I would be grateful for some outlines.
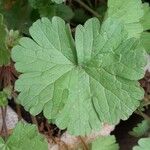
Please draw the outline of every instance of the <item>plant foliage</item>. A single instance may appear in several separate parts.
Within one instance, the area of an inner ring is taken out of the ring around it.
[[[35,126],[20,122],[14,130],[12,135],[7,138],[6,111],[8,103],[7,99],[12,97],[28,111],[34,116],[40,114],[44,122],[38,124],[40,129],[49,131],[42,131],[45,135],[50,135],[49,127],[49,123],[55,124],[60,129],[66,129],[68,133],[79,137],[80,141],[77,147],[84,146],[86,150],[86,143],[89,143],[88,136],[97,135],[98,131],[107,124],[109,126],[118,124],[120,120],[127,120],[136,109],[136,113],[145,119],[133,129],[130,134],[136,137],[147,136],[150,128],[148,117],[143,110],[147,109],[150,101],[147,83],[140,79],[144,77],[145,72],[144,68],[146,63],[147,54],[145,50],[150,54],[150,5],[144,0],[61,0],[0,0],[0,76],[1,82],[0,95],[0,103],[3,121],[1,134],[4,139],[0,138],[0,149],[7,150],[31,150],[35,149],[40,150],[47,150],[48,146],[46,141],[37,131]],[[106,136],[98,139],[91,143],[91,150],[118,150],[119,148],[114,136]],[[132,148],[136,150],[150,149],[149,138],[139,139],[139,145]],[[75,144],[69,145],[65,143],[69,148]],[[140,87],[139,80],[144,89]],[[58,147],[59,143],[52,145]],[[14,83],[17,78],[17,80],[14,88]],[[36,117],[31,120],[36,121]],[[19,110],[18,104],[16,109]],[[16,94],[19,95],[16,99]]]
[[[119,147],[117,143],[116,145],[116,141],[114,136],[105,136],[107,137],[102,137],[96,140],[92,143],[91,150],[119,150]]]
[[[6,142],[1,138],[0,139],[0,149],[3,150],[34,150],[32,149],[39,150],[48,150],[48,145],[44,138],[37,132],[37,127],[36,129],[35,125],[31,125],[23,123],[19,122],[14,130],[12,135],[8,138]]]
[[[0,92],[0,107],[7,106],[8,101],[7,100],[7,94],[5,92],[1,91]]]
[[[0,40],[0,66],[3,65],[5,65],[9,63],[10,61],[10,54],[8,49],[6,45],[7,31],[7,29],[3,21],[3,17],[0,13],[0,37],[1,35]]]
[[[68,132],[76,135],[87,134],[94,130],[98,130],[101,123],[106,122],[112,124],[118,123],[120,119],[126,120],[139,105],[139,101],[143,96],[143,91],[138,84],[137,80],[143,77],[144,73],[143,68],[145,64],[145,55],[144,50],[137,39],[132,38],[128,40],[128,35],[120,21],[109,18],[100,27],[100,22],[95,18],[88,20],[83,26],[79,25],[76,29],[75,37],[75,41],[73,40],[68,27],[63,20],[58,17],[54,17],[51,21],[45,18],[42,19],[35,22],[29,31],[33,40],[29,38],[22,38],[18,46],[14,47],[12,53],[12,57],[16,64],[16,68],[18,71],[23,73],[16,83],[15,89],[20,92],[19,101],[31,114],[36,115],[40,113],[43,109],[45,116],[49,119],[55,119],[56,124],[62,129],[68,128]]]
[[[129,133],[132,135],[136,137],[140,137],[146,135],[150,128],[150,124],[149,121],[145,120],[144,120],[140,123],[136,125],[138,126],[133,128],[133,130]]]
[[[150,138],[143,138],[139,140],[138,143],[139,145],[134,147],[133,150],[149,150],[150,148]]]
[[[122,21],[125,25],[125,29],[128,31],[129,37],[140,37],[140,35],[143,31],[143,28],[141,22],[140,24],[141,18],[142,18],[144,14],[142,2],[139,0],[108,0],[108,16],[111,17],[117,18]]]
[[[144,31],[141,36],[141,41],[145,49],[149,54],[150,52],[150,41],[149,43],[150,39],[150,32],[147,31],[150,30],[150,8],[148,3],[144,3],[143,5],[144,15],[141,19],[141,23],[143,27]]]

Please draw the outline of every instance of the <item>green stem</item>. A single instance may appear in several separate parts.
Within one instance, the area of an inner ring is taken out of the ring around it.
[[[88,11],[96,17],[99,18],[101,17],[97,12],[92,9],[83,2],[80,0],[74,0],[78,3]]]

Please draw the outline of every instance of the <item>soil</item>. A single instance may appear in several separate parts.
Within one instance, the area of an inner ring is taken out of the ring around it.
[[[137,144],[138,138],[132,137],[134,136],[129,135],[129,131],[131,131],[133,127],[135,127],[137,123],[139,123],[142,119],[142,118],[135,114],[134,114],[126,121],[122,121],[117,125],[115,129],[112,133],[113,134],[116,136],[116,139],[119,144],[120,148],[120,150],[132,150],[132,147]]]

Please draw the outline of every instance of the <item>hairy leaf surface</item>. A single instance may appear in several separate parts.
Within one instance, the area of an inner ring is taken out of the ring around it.
[[[143,122],[137,124],[137,127],[134,127],[130,133],[129,131],[130,135],[137,137],[140,137],[148,133],[148,131],[150,128],[150,122],[146,120],[141,121]]]
[[[150,32],[143,32],[141,35],[141,43],[142,43],[144,47],[148,54],[149,52],[150,54]]]
[[[16,64],[16,69],[22,74],[16,84],[15,89],[20,92],[18,99],[19,101],[31,114],[36,115],[43,111],[45,116],[49,119],[55,120],[56,124],[62,129],[67,128],[69,133],[77,135],[87,134],[94,130],[99,130],[101,123],[106,122],[112,124],[118,123],[120,119],[126,120],[139,105],[139,101],[143,96],[143,91],[138,84],[137,80],[143,77],[144,73],[143,68],[145,64],[145,54],[143,49],[140,45],[138,40],[133,39],[129,39],[123,25],[117,20],[109,18],[100,26],[100,22],[95,18],[89,19],[84,26],[79,25],[76,29],[75,40],[73,40],[68,27],[63,20],[58,17],[54,17],[51,21],[45,18],[36,21],[30,29],[30,33],[33,39],[27,38],[22,38],[19,45],[15,47],[12,52],[12,57]]]
[[[116,145],[116,141],[114,136],[105,136],[107,137],[102,137],[94,141],[92,144],[91,150],[119,150],[119,147],[117,143]]]
[[[38,132],[36,126],[34,125],[25,124],[20,122],[21,123],[18,123],[12,134],[5,143],[1,137],[0,140],[0,149],[3,150],[33,150],[33,149],[38,150],[48,150],[48,145],[46,141]]]
[[[145,31],[150,29],[150,8],[148,3],[144,3],[143,5],[144,15],[141,20],[141,25],[142,23],[143,28]]]
[[[150,148],[150,138],[143,138],[138,141],[139,146],[136,146],[132,149],[135,150],[149,150]]]
[[[108,0],[108,17],[112,17],[117,18],[122,21],[125,25],[125,27],[128,32],[128,36],[131,37],[140,37],[140,33],[142,33],[143,29],[142,24],[141,26],[140,19],[142,18],[143,14],[143,8],[141,0]]]

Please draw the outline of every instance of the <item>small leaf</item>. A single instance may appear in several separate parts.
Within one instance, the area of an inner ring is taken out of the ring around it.
[[[140,22],[140,20],[143,16],[144,15],[143,8],[141,0],[108,0],[108,17],[113,17],[121,20],[125,25],[125,27],[128,32],[128,36],[131,37],[140,37],[140,35],[143,31],[143,28]]]
[[[133,149],[134,150],[150,150],[150,138],[141,138],[138,142],[138,146],[134,146]]]
[[[47,5],[51,3],[50,0],[28,0],[28,1],[32,8],[33,7],[35,9],[42,8],[40,7],[45,7]]]
[[[8,86],[3,89],[3,92],[7,94],[8,99],[11,99],[12,97],[13,86],[11,85]]]
[[[68,132],[75,135],[84,135],[96,130],[99,130],[100,126],[103,122],[114,124],[118,123],[121,119],[125,120],[135,111],[144,95],[144,92],[137,81],[144,76],[144,67],[146,62],[145,57],[145,52],[138,39],[128,39],[126,31],[123,25],[118,20],[109,18],[100,26],[99,20],[95,18],[89,19],[84,26],[79,25],[76,29],[75,38],[75,42],[73,39],[69,28],[61,18],[57,17],[53,17],[51,21],[46,18],[36,21],[30,29],[31,38],[22,38],[17,46],[12,49],[12,59],[16,62],[15,66],[18,71],[22,73],[15,85],[15,89],[20,93],[18,98],[19,102],[23,105],[26,110],[30,111],[31,114],[36,115],[43,111],[47,119],[55,120],[55,123],[62,129],[67,128]]]
[[[150,55],[150,32],[143,32],[141,36],[141,42],[148,54],[149,53]]]
[[[0,141],[0,149],[5,150],[34,150],[32,149],[39,150],[48,150],[48,145],[45,139],[39,134],[35,125],[31,125],[23,123],[19,122],[21,123],[18,123],[12,134],[4,144],[4,142],[1,138]]]
[[[0,92],[0,107],[7,106],[8,103],[7,98],[7,94],[5,92],[1,91]]]
[[[119,150],[119,146],[120,145],[116,144],[115,136],[105,136],[107,137],[102,137],[96,140],[92,143],[91,150]]]
[[[7,149],[7,148],[3,139],[2,138],[1,136],[0,139],[0,146],[1,150],[7,150],[11,150],[9,148]]]
[[[66,0],[52,0],[52,2],[54,2],[58,4],[62,3]]]
[[[76,9],[75,8],[74,13],[73,21],[77,23],[82,23],[82,24],[90,18],[90,17],[83,9],[79,8],[80,9]]]
[[[71,8],[68,6],[64,4],[49,4],[51,5],[46,5],[48,6],[44,7],[39,8],[39,12],[41,17],[48,17],[50,19],[55,16],[59,16],[60,17],[66,21],[68,21],[73,18],[74,14]]]
[[[5,26],[3,21],[3,17],[0,13],[0,66],[3,65],[7,65],[10,61],[10,54],[6,45],[6,41],[7,35],[6,26]]]
[[[141,20],[141,23],[144,29],[144,31],[149,30],[150,28],[150,8],[148,3],[144,3],[143,5],[144,15]]]
[[[131,135],[136,137],[140,137],[146,134],[147,134],[148,130],[150,129],[150,125],[149,121],[145,120],[144,119],[141,123],[137,124],[137,127],[134,127],[132,131],[128,133]]]

